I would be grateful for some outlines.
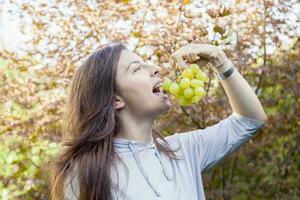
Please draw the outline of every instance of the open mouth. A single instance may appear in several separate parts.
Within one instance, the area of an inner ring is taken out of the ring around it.
[[[163,90],[161,86],[162,86],[162,83],[159,83],[155,85],[152,91],[154,94],[159,96],[168,97],[166,93],[167,92]]]
[[[163,93],[161,86],[161,83],[159,83],[155,85],[152,91],[154,94],[158,95],[162,93]]]
[[[158,94],[162,93],[162,91],[160,87],[158,86],[157,86],[153,88],[153,93],[157,95],[160,95]]]

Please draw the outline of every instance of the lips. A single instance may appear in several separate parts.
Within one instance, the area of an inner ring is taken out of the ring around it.
[[[162,89],[162,81],[160,81],[156,83],[153,88],[152,92],[157,95],[166,94],[166,91]]]
[[[162,93],[161,83],[159,83],[161,82],[157,83],[154,87],[152,91],[154,94],[161,93]]]
[[[161,86],[162,86],[162,81],[158,81],[160,82],[156,83],[152,91],[154,94],[160,97],[164,97],[162,98],[167,99],[169,98],[166,92],[166,91],[163,90]]]

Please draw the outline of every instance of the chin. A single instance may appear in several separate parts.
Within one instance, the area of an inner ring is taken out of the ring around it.
[[[161,105],[161,108],[159,114],[163,114],[168,112],[171,108],[172,107],[170,102],[165,103],[162,107]]]
[[[152,115],[157,116],[163,114],[167,112],[171,109],[172,105],[171,104],[170,99],[166,99],[159,97],[155,96],[155,99],[150,101],[150,102],[148,101],[150,105],[149,106],[151,107],[149,107],[152,111],[151,110]]]

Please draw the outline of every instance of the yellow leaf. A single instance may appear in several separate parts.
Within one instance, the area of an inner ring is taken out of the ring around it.
[[[186,5],[190,4],[192,0],[183,0],[183,4]]]
[[[138,31],[134,31],[133,30],[132,35],[138,38],[140,38],[142,36],[140,32]]]
[[[28,71],[28,68],[26,66],[23,66],[19,67],[19,70],[25,72],[23,71]]]

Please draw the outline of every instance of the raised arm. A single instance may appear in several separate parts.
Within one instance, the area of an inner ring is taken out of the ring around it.
[[[183,153],[191,165],[196,169],[195,174],[199,171],[205,171],[233,152],[259,132],[259,131],[266,123],[267,117],[258,98],[250,86],[240,73],[235,69],[232,74],[225,79],[221,81],[233,111],[228,117],[215,124],[204,129],[201,129],[184,132],[167,137],[170,142],[176,141],[182,148]],[[179,65],[185,67],[186,64],[182,58],[186,58],[189,62],[194,62],[200,59],[199,56],[207,58],[212,63],[214,71],[217,73],[223,73],[232,67],[234,67],[232,62],[228,59],[223,51],[214,45],[204,44],[189,44],[176,51],[171,57],[177,61]]]
[[[251,118],[256,120],[265,122],[267,121],[267,117],[259,100],[257,96],[251,87],[248,83],[239,72],[238,70],[234,70],[232,74],[230,76],[223,80],[221,80],[221,83],[224,89],[229,100],[229,102],[233,111],[243,116]],[[233,66],[233,64],[228,58],[224,64],[222,71],[225,71],[231,67],[229,66]]]

